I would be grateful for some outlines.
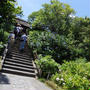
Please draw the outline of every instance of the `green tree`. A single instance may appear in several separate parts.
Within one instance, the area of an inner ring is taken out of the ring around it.
[[[51,3],[49,4],[45,4],[41,5],[44,7],[39,10],[40,11],[34,12],[30,15],[29,14],[28,20],[31,24],[33,29],[40,30],[40,29],[43,30],[50,30],[51,32],[55,32],[52,34],[54,34],[56,38],[51,41],[51,44],[50,44],[50,40],[49,43],[48,47],[53,48],[51,51],[51,53],[53,49],[55,51],[52,54],[52,56],[56,58],[53,58],[59,60],[59,57],[61,61],[66,60],[76,60],[76,58],[78,58],[82,57],[87,59],[88,61],[90,58],[90,53],[89,55],[90,47],[90,36],[89,38],[90,30],[90,18],[86,17],[85,18],[77,17],[73,16],[75,12],[69,5],[62,3],[57,0],[51,0]],[[59,37],[61,38],[61,42],[63,43],[59,43]],[[50,55],[50,49],[46,52],[49,52]],[[40,38],[40,39],[45,36],[45,35],[41,37]],[[36,42],[37,41],[35,37]],[[48,40],[50,39],[49,37]],[[52,45],[53,46],[49,46],[51,45]]]
[[[29,21],[33,19],[32,26],[33,27],[37,27],[37,24],[40,28],[40,26],[46,28],[44,29],[48,29],[52,31],[52,32],[56,32],[60,34],[64,34],[69,32],[68,31],[67,29],[69,28],[70,24],[70,19],[72,19],[68,16],[71,14],[73,14],[76,12],[71,8],[70,7],[70,6],[66,4],[62,3],[57,0],[52,0],[50,4],[45,4],[41,5],[44,7],[37,12],[35,12],[30,15],[29,15],[28,19]],[[34,20],[33,18],[34,16]]]
[[[2,30],[2,35],[4,35],[4,31],[8,31],[12,29],[12,26],[14,24],[15,21],[15,18],[16,16],[22,15],[22,10],[21,10],[21,7],[17,6],[17,3],[16,0],[0,0],[0,30]],[[2,37],[3,37],[3,36]],[[2,38],[3,39],[3,38]]]
[[[89,38],[90,30],[90,18],[84,17],[86,18],[80,18],[76,17],[72,22],[72,26],[71,31],[73,36],[71,41],[69,42],[73,41],[72,46],[73,44],[73,48],[71,45],[72,48],[76,53],[78,57],[80,56],[85,57],[89,60],[90,59],[89,55],[90,57],[89,53],[90,49],[90,43],[89,45],[90,41],[90,36]]]

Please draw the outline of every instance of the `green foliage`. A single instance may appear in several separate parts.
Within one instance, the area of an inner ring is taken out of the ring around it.
[[[3,42],[6,43],[7,43],[9,34],[8,32],[4,32],[4,38]]]
[[[0,55],[1,55],[4,47],[3,44],[3,42],[0,42]]]
[[[71,18],[69,16],[70,14],[74,14],[75,12],[74,11],[69,5],[59,2],[59,0],[54,0],[49,3],[51,4],[47,4],[47,3],[42,5],[43,8],[36,12],[34,12],[30,15],[28,17],[28,21],[32,24],[32,28],[42,29],[41,28],[43,29],[41,30],[46,29],[47,29],[53,32],[56,32],[62,35],[63,34],[64,34],[68,33],[68,29],[70,26],[70,22]]]
[[[52,81],[48,81],[50,80],[46,81],[46,84],[54,90],[65,90],[67,89],[63,89],[57,85],[57,84]]]
[[[49,32],[43,31],[45,32],[40,31],[42,32],[36,31],[30,31],[29,40],[29,45],[32,49],[33,46],[33,49],[37,50],[37,52],[39,52],[44,53],[42,52],[48,49],[48,51],[50,47],[50,43],[54,37],[53,37],[55,35]],[[44,50],[43,51],[43,49],[44,49]],[[48,53],[48,52],[47,51],[47,53]],[[52,35],[53,35],[53,36],[52,36]]]
[[[33,12],[32,14],[28,16],[28,22],[31,24],[33,24],[34,21],[38,15],[38,12]]]
[[[47,78],[49,74],[49,78],[52,74],[55,74],[55,72],[58,72],[58,65],[60,64],[58,64],[53,60],[51,56],[46,56],[44,57],[40,56],[39,58],[41,59],[37,60],[36,61],[37,66],[41,69],[42,73],[42,77],[46,78],[46,76]]]
[[[3,34],[1,30],[0,33],[0,56],[3,52],[4,48],[4,44],[6,44],[8,39],[9,33],[5,31],[4,33],[4,37]],[[4,38],[3,41],[1,40],[2,38],[3,36]]]
[[[40,78],[38,79],[42,82],[45,82],[46,79],[44,78]]]
[[[56,73],[56,74],[52,76],[52,80],[60,86],[63,86],[64,88],[80,90],[88,90],[88,89],[90,85],[90,79],[89,81],[90,77],[90,63],[85,63],[86,60],[84,59],[79,59],[75,61],[66,62],[66,60],[61,66],[60,68],[59,66],[59,73]]]
[[[82,58],[87,58],[88,61],[89,59],[88,60],[89,55],[89,51],[88,49],[89,47],[89,42],[85,43],[82,43],[82,42],[78,40],[74,40],[74,36],[73,38],[74,35],[72,33],[68,34],[68,35],[67,37],[59,35],[60,34],[55,34],[50,32],[44,31],[30,31],[29,35],[29,39],[28,43],[29,41],[29,45],[32,49],[33,47],[33,50],[37,51],[38,54],[49,55],[51,55],[56,61],[61,63],[64,59],[67,60],[75,60],[77,58],[84,57]],[[88,45],[86,45],[87,43]]]
[[[90,60],[90,52],[89,54],[90,48],[90,36],[89,38],[90,30],[90,18],[86,17],[84,18],[74,17],[74,18],[69,16],[74,14],[74,10],[68,5],[60,2],[58,0],[54,0],[49,4],[42,4],[43,8],[36,12],[33,12],[30,16],[29,14],[28,20],[31,24],[33,26],[31,27],[40,30],[36,33],[37,32],[32,32],[35,34],[30,33],[30,35],[33,36],[29,38],[32,38],[31,42],[38,50],[37,51],[42,54],[48,55],[48,54],[53,56],[53,57],[56,61],[60,62],[65,59],[66,60],[75,60],[77,58],[81,58],[79,57],[86,58],[88,60]],[[55,33],[52,34],[51,32],[50,36],[44,32],[39,31],[42,30],[47,30]],[[31,44],[29,45],[33,46]],[[34,37],[34,42],[33,40]],[[44,40],[42,39],[45,38]],[[35,40],[36,38],[36,42]],[[37,42],[37,46],[36,44]],[[41,34],[42,33],[44,34]]]
[[[14,26],[16,16],[21,16],[22,14],[22,12],[21,7],[17,6],[17,4],[16,0],[0,0],[0,32],[2,29],[3,34],[2,32],[2,38],[0,38],[1,39],[3,39],[0,41],[3,41],[4,37],[4,31],[11,31],[12,29],[13,24]]]
[[[66,40],[69,46],[68,47],[69,49],[73,51],[72,59],[74,54],[74,57],[81,57],[79,56],[87,58],[87,60],[90,60],[90,54],[89,56],[90,47],[88,46],[90,46],[89,42],[90,44],[90,39],[89,35],[90,31],[90,18],[79,18],[77,17],[73,19],[70,32],[68,35],[68,36],[67,40]]]
[[[64,50],[66,50],[68,49],[65,49],[65,45],[64,42],[65,44],[64,37],[60,36],[57,34],[56,35],[50,32],[45,31],[41,32],[43,31],[30,31],[29,39],[28,43],[29,41],[29,45],[32,49],[33,47],[33,50],[37,51],[38,54],[47,55],[52,55],[52,56],[56,61],[61,62],[63,59],[64,57],[65,59],[65,54],[66,56],[68,52]],[[59,59],[61,60],[59,61],[58,61]],[[61,57],[61,59],[59,58]]]
[[[0,3],[0,21],[2,25],[2,23],[6,24],[7,22],[8,25],[14,23],[13,22],[13,20],[16,16],[17,15],[21,15],[22,14],[21,7],[17,6],[16,0],[1,0]],[[3,8],[3,6],[4,6],[4,7]],[[10,24],[8,24],[8,23],[9,23]]]
[[[4,32],[0,31],[0,39],[2,39],[3,36],[3,40],[1,40],[0,41],[3,41],[4,44],[7,43],[8,38],[9,34],[9,33],[5,31],[4,33],[4,37],[3,34],[3,33]]]
[[[50,59],[45,55],[51,55],[54,60],[62,64],[61,67],[57,67],[59,68],[59,74],[56,70],[56,74],[52,76],[53,73],[55,73],[55,71],[51,74],[52,78],[53,81],[60,86],[62,86],[66,89],[71,90],[88,90],[90,86],[90,63],[87,63],[87,59],[89,62],[90,58],[90,18],[86,17],[84,18],[74,17],[70,17],[75,13],[73,9],[68,5],[60,2],[57,0],[51,0],[51,3],[49,4],[42,4],[43,8],[36,12],[33,12],[30,16],[29,14],[28,20],[32,26],[32,28],[36,29],[36,31],[30,31],[29,40],[29,46],[34,49],[33,50],[39,54],[41,54],[46,57],[41,57],[40,60],[36,61],[38,66],[42,69],[43,73],[42,75],[43,77],[47,77],[48,76],[47,72],[43,71],[45,70],[49,72],[52,72],[53,69],[48,69],[49,66],[54,68],[54,62],[53,65],[49,65],[51,61],[47,60]],[[66,61],[63,63],[62,63],[65,59]],[[44,61],[45,59],[45,63]],[[41,30],[43,31],[40,31]],[[45,31],[46,30],[48,31]]]

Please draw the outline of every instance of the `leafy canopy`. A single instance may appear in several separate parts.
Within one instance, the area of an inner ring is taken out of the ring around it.
[[[52,0],[50,4],[43,4],[42,6],[43,8],[36,12],[34,12],[30,15],[28,16],[28,20],[32,25],[33,28],[36,29],[34,28],[43,29],[47,29],[53,31],[51,32],[56,32],[62,34],[66,33],[67,31],[68,33],[67,28],[69,28],[69,23],[70,25],[69,21],[70,19],[70,15],[75,13],[75,12],[69,5],[62,3],[57,0]]]

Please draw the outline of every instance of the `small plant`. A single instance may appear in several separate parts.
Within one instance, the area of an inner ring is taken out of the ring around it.
[[[48,55],[49,56],[42,57],[41,55],[40,58],[39,56],[40,60],[36,60],[36,62],[37,66],[41,69],[42,73],[42,77],[47,78],[49,78],[53,75],[51,74],[56,74],[54,73],[58,72],[59,68],[58,70],[59,63],[58,65],[54,60],[53,58],[52,60],[52,57]]]
[[[47,81],[43,78],[40,78],[38,79],[42,82],[43,82]]]
[[[8,39],[9,33],[5,31],[4,34],[4,43],[7,43]]]

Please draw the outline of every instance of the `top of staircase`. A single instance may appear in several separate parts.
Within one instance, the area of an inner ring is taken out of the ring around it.
[[[28,28],[30,28],[30,24],[26,21],[22,19],[18,18],[16,18],[16,23],[18,23],[22,26]]]

